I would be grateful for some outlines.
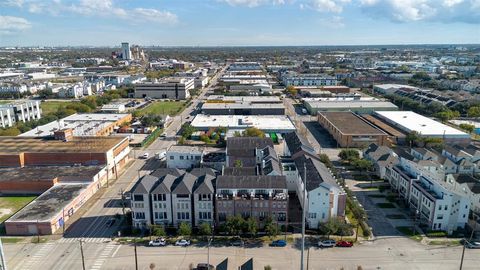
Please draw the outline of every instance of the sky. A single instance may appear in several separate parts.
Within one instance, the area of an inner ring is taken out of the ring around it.
[[[315,45],[373,45],[396,44],[480,44],[480,0],[0,0],[0,46],[118,46],[123,41],[146,46],[278,46]]]

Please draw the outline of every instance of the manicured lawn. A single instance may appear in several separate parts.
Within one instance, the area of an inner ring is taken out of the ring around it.
[[[413,230],[411,227],[401,226],[400,227],[396,227],[397,230],[403,234],[407,236],[411,239],[417,241],[421,241],[422,239],[422,237],[416,231],[415,234]]]
[[[352,212],[348,210],[347,217],[350,222],[354,227],[355,232],[357,227],[358,221],[355,217],[354,217]],[[363,236],[363,230],[361,226],[358,226],[358,234],[359,236]]]
[[[389,219],[405,219],[406,217],[404,215],[400,214],[389,214],[391,215],[387,215],[385,216]]]
[[[154,114],[167,115],[165,114],[171,115],[169,116],[175,115],[182,111],[183,107],[184,109],[185,102],[177,101],[157,101],[152,103],[148,106],[138,111],[138,116],[141,116],[147,114]]]
[[[427,243],[430,245],[441,245],[452,246],[456,246],[461,245],[460,240],[454,240],[450,241],[446,240],[434,240]]]
[[[6,197],[0,197],[0,222],[3,222],[11,216],[30,202],[36,198],[35,196],[10,196]]]
[[[73,102],[54,101],[48,101],[44,102],[41,102],[40,106],[41,106],[43,116],[44,115],[55,112],[61,107],[64,107]]]
[[[7,244],[9,243],[14,244],[20,242],[24,240],[24,238],[14,237],[3,238],[2,236],[1,240],[3,244]]]
[[[6,104],[12,102],[12,100],[0,100],[0,106],[2,104]]]
[[[382,208],[395,208],[395,205],[391,203],[377,203],[377,205],[376,203],[377,207]]]

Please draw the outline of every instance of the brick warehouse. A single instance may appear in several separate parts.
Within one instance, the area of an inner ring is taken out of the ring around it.
[[[52,234],[58,229],[102,186],[111,178],[117,178],[119,173],[125,166],[129,160],[128,155],[130,151],[128,137],[72,137],[68,136],[59,136],[42,138],[24,137],[0,137],[0,194],[42,194],[7,220],[5,226],[8,235],[23,235]]]

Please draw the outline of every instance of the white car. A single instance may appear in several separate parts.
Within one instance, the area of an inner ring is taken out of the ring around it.
[[[157,239],[149,241],[149,246],[165,246],[166,244],[166,242],[164,238],[157,238]]]
[[[158,160],[162,160],[166,158],[166,152],[164,151],[162,152],[156,153],[156,159]]]
[[[149,157],[149,153],[145,152],[147,153],[145,153],[140,157],[143,159],[148,159]]]
[[[318,242],[318,246],[322,248],[333,247],[336,245],[336,241],[334,240],[323,240],[325,241],[320,241]]]
[[[177,240],[175,244],[177,246],[183,246],[185,247],[190,245],[190,241],[189,240],[181,239],[179,240]]]

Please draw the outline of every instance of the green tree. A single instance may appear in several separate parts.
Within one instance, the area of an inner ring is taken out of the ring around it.
[[[239,215],[235,215],[237,216],[228,216],[225,225],[225,227],[227,231],[230,235],[238,235],[241,233],[244,226],[244,224],[245,220]]]
[[[167,235],[166,234],[165,230],[163,226],[155,225],[153,225],[151,229],[153,237],[154,236],[162,237]]]
[[[278,235],[279,231],[278,226],[273,220],[272,217],[269,216],[266,221],[264,229],[267,234],[270,238],[273,238]]]
[[[336,234],[339,229],[340,225],[339,224],[339,220],[335,218],[330,218],[328,221],[319,225],[320,228],[319,228],[321,232],[327,235],[327,238],[329,238],[331,234],[332,235]]]
[[[473,133],[474,129],[475,131],[475,126],[470,124],[463,123],[459,125],[459,127],[469,133]]]
[[[480,117],[480,106],[473,106],[469,108],[467,112],[468,117]]]
[[[254,137],[265,138],[265,133],[257,128],[253,127],[249,127],[244,130],[243,135],[245,137]]]
[[[188,123],[184,123],[182,127],[182,133],[181,131],[182,137],[189,139],[187,138],[190,138],[193,133],[197,131],[196,130],[193,126]]]
[[[330,159],[327,154],[320,154],[319,157],[320,161],[326,165],[326,166],[330,168],[332,167],[332,163]]]
[[[178,234],[182,236],[190,236],[192,231],[191,232],[191,227],[188,223],[184,222],[182,222],[179,227],[178,230]]]
[[[154,126],[160,126],[164,123],[163,122],[162,116],[153,114],[150,114],[142,116],[141,121],[142,125],[149,127]]]
[[[21,134],[21,132],[18,128],[14,127],[9,127],[11,128],[4,129],[0,129],[0,136],[16,136],[20,134]]]
[[[257,227],[258,227],[257,223],[255,219],[251,217],[250,217],[245,221],[244,225],[244,229],[245,233],[251,234],[249,235],[253,237],[256,235],[257,231]]]
[[[338,155],[338,156],[341,160],[346,161],[352,162],[353,161],[359,159],[360,156],[358,151],[354,149],[342,149]]]
[[[418,132],[414,131],[411,131],[413,132],[408,133],[405,138],[406,142],[411,146],[413,146],[418,140],[419,142],[420,137]]]
[[[373,167],[373,163],[369,160],[363,159],[357,159],[353,161],[352,160],[352,165],[354,166],[358,169],[362,171],[371,171]]]
[[[460,116],[460,114],[458,111],[454,111],[447,109],[449,110],[442,111],[435,114],[435,116],[441,120],[443,122],[445,122],[452,119],[456,118]]]
[[[298,90],[293,86],[287,86],[286,89],[286,93],[287,93],[294,97],[298,94]]]
[[[210,224],[206,222],[204,222],[200,224],[198,233],[201,235],[207,236],[212,234],[212,228]]]

